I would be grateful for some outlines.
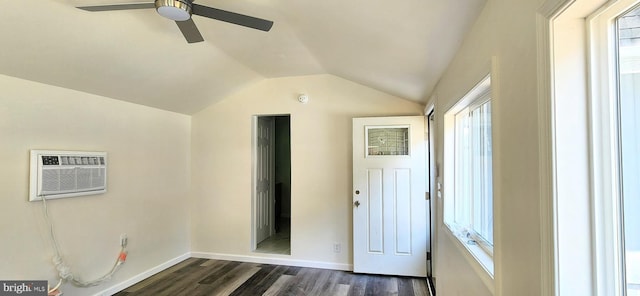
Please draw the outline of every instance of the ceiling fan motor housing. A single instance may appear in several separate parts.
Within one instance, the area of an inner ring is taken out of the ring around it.
[[[176,21],[185,21],[190,19],[192,14],[192,1],[188,0],[155,0],[155,6],[158,13],[162,16],[169,19]]]

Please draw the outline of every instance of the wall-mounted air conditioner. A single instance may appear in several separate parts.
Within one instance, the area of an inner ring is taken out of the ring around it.
[[[105,193],[107,182],[107,152],[101,152],[57,151],[44,150],[31,150],[30,179],[30,189],[29,200],[34,201],[41,200],[43,196],[47,199],[51,199]]]

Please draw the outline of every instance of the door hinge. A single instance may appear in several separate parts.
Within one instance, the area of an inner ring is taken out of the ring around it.
[[[425,200],[430,200],[430,192],[425,192]]]

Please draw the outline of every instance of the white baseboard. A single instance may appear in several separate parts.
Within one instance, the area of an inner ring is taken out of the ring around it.
[[[274,257],[248,256],[244,255],[225,254],[201,252],[192,252],[190,256],[197,258],[223,260],[255,263],[279,265],[294,266],[314,268],[350,271],[354,270],[352,264],[345,264],[329,262],[315,261],[304,260]]]
[[[178,256],[152,268],[145,271],[129,279],[119,283],[100,292],[93,295],[95,296],[109,296],[119,292],[154,275],[170,267],[191,257],[191,253],[185,253],[185,254]]]
[[[109,296],[119,292],[160,272],[174,265],[191,257],[209,259],[223,260],[256,263],[304,267],[337,270],[352,271],[354,267],[350,264],[346,264],[327,262],[292,259],[286,258],[268,257],[225,254],[201,252],[186,253],[147,270],[129,279],[119,283],[93,295],[96,296]]]

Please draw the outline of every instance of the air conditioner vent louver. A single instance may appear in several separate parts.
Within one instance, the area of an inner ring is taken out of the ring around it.
[[[43,196],[49,199],[105,193],[106,191],[107,155],[105,152],[54,151],[47,150],[31,150],[30,190],[29,201],[41,200]]]

